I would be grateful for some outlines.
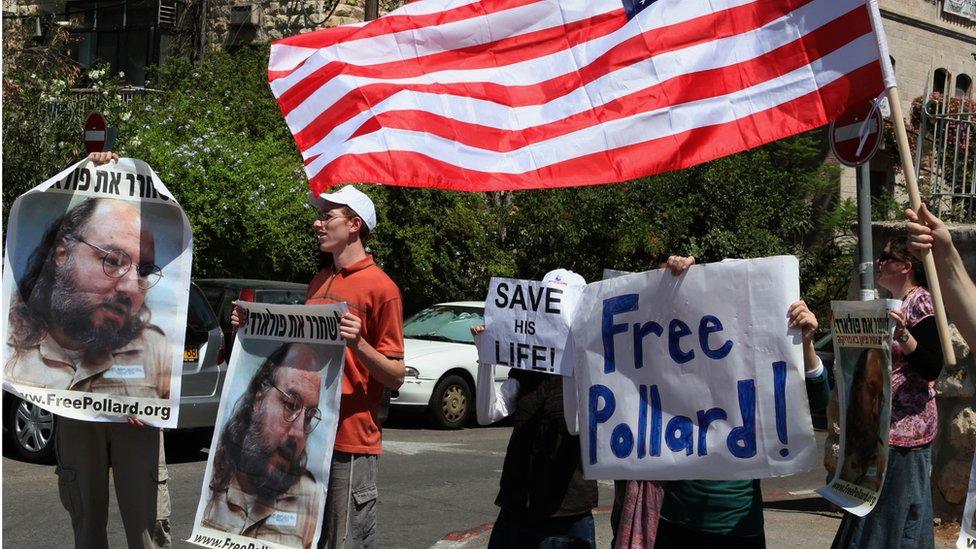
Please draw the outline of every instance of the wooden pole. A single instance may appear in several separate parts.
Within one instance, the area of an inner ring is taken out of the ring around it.
[[[905,176],[912,209],[917,210],[921,207],[921,199],[905,126],[897,87],[890,87],[887,92],[888,99],[895,128],[895,133],[903,170]],[[933,256],[929,250],[921,256],[933,302],[938,330],[943,350],[945,364],[952,367],[957,363],[951,340],[947,318]],[[918,138],[923,139],[924,135]]]

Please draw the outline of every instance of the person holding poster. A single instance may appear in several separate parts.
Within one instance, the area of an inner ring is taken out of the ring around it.
[[[892,346],[891,398],[889,449],[885,476],[881,494],[872,511],[862,518],[847,512],[834,538],[833,547],[862,548],[877,548],[901,546],[934,547],[934,536],[930,482],[931,460],[931,443],[938,431],[934,383],[942,369],[942,351],[934,316],[934,310],[922,263],[908,251],[908,237],[900,236],[887,242],[877,261],[877,282],[903,302],[901,309],[890,313],[895,322],[894,341]],[[865,363],[871,365],[871,357],[865,357]]]
[[[377,460],[381,452],[382,435],[378,415],[384,388],[397,389],[404,381],[402,300],[398,287],[380,268],[365,250],[365,243],[377,223],[375,207],[367,195],[351,186],[345,186],[333,193],[323,193],[310,199],[318,210],[318,217],[313,223],[320,251],[331,254],[333,264],[318,272],[309,284],[306,305],[347,302],[349,310],[342,318],[339,329],[347,345],[337,432],[332,456],[322,536],[319,547],[373,547],[376,543]],[[231,321],[238,326],[247,312],[236,306]]]
[[[128,547],[170,547],[168,477],[159,426],[175,426],[179,394],[180,356],[174,356],[174,349],[182,349],[190,265],[190,232],[182,211],[148,167],[130,159],[115,165],[119,155],[106,151],[88,157],[94,165],[79,163],[19,198],[12,209],[4,281],[4,303],[8,321],[3,363],[4,387],[59,415],[55,441],[60,499],[71,518],[76,548],[106,547],[110,469],[114,480]]]
[[[564,416],[564,381],[572,379],[564,375],[532,370],[530,365],[510,368],[508,379],[497,392],[493,381],[495,364],[486,362],[479,362],[478,400],[479,422],[486,425],[512,415],[514,419],[513,429],[506,452],[496,503],[500,509],[489,539],[488,548],[565,546],[595,548],[595,527],[591,511],[598,505],[598,487],[596,481],[583,479],[579,437],[569,433]],[[550,288],[569,287],[582,288],[587,283],[579,274],[563,269],[556,269],[543,276],[543,285]],[[470,331],[478,338],[482,338],[486,326],[476,326]],[[537,327],[545,326],[542,322],[534,322]],[[573,359],[563,357],[562,364]],[[572,350],[563,348],[564,355]]]
[[[679,480],[669,482],[665,485],[663,502],[654,546],[663,549],[674,547],[724,545],[739,547],[765,547],[762,511],[762,498],[759,480]],[[787,315],[788,328],[801,330],[807,394],[811,410],[821,410],[826,407],[829,397],[826,371],[813,346],[813,339],[819,326],[816,318],[803,301],[797,301],[790,305]],[[695,258],[671,256],[666,264],[677,277],[695,263]]]

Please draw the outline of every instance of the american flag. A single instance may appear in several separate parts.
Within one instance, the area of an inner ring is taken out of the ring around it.
[[[311,189],[317,193],[339,183],[361,182],[470,191],[491,191],[610,183],[688,167],[828,124],[852,104],[873,99],[894,82],[876,0],[420,0],[366,24],[333,27],[282,39],[272,44],[268,81],[303,157]]]

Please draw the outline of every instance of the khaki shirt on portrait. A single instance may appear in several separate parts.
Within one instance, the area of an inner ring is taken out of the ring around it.
[[[6,350],[8,359],[3,372],[6,381],[27,386],[61,390],[68,390],[136,397],[169,398],[172,366],[172,354],[163,332],[153,325],[148,325],[139,336],[127,345],[118,349],[99,359],[82,358],[78,365],[60,345],[48,335],[38,344],[30,347],[15,348],[8,341]]]
[[[242,490],[235,477],[231,478],[227,489],[223,491],[211,491],[201,526],[225,532],[294,547],[309,548],[321,519],[319,515],[322,502],[322,490],[307,470],[298,482],[286,493],[279,496],[271,506],[256,501]]]

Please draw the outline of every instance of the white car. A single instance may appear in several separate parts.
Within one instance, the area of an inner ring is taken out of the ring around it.
[[[395,408],[425,408],[434,425],[443,429],[460,429],[475,412],[475,402],[477,371],[477,352],[470,330],[472,326],[483,324],[484,302],[465,301],[436,304],[415,314],[404,323],[406,377],[402,386],[392,394],[390,405]],[[498,386],[507,378],[509,368],[496,366],[495,382]]]

